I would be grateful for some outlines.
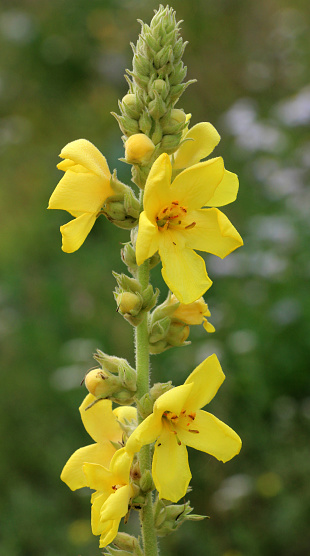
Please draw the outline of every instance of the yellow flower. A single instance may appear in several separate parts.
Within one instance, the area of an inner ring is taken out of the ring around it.
[[[205,206],[214,207],[230,203],[236,196],[237,176],[225,170],[222,158],[215,158],[192,166],[179,173],[171,184],[172,166],[168,155],[164,153],[157,158],[151,169],[146,183],[144,195],[144,210],[140,215],[136,249],[137,264],[140,265],[158,251],[162,261],[162,275],[169,288],[182,303],[188,304],[199,299],[212,284],[207,274],[203,258],[194,252],[195,249],[208,252],[223,258],[235,249],[243,244],[242,239],[227,217],[216,208],[200,208]]]
[[[91,230],[100,211],[105,201],[109,196],[113,196],[114,192],[110,185],[111,175],[105,158],[93,144],[84,139],[79,139],[68,144],[61,150],[60,157],[65,159],[59,163],[57,167],[66,172],[56,187],[50,199],[48,208],[65,210],[76,218],[59,228],[62,234],[62,250],[68,253],[76,251],[83,243]]]
[[[118,422],[130,421],[136,419],[136,409],[132,407],[122,406],[112,411],[112,402],[109,400],[102,400],[89,407],[96,399],[92,394],[88,394],[85,398],[79,409],[84,426],[86,430],[96,443],[94,443],[76,450],[65,465],[61,474],[61,479],[73,490],[87,486],[86,476],[83,471],[83,466],[86,462],[105,466],[109,466],[111,460],[116,451],[116,449],[111,442],[122,445],[123,430]]]
[[[94,535],[101,535],[99,544],[100,548],[104,547],[113,541],[118,531],[120,521],[128,512],[129,500],[134,496],[134,490],[130,483],[130,469],[132,462],[132,456],[122,448],[116,452],[111,461],[109,468],[93,463],[86,463],[83,467],[84,473],[87,479],[87,484],[90,488],[95,490],[92,496],[92,506],[91,521],[92,531]]]
[[[195,302],[187,304],[180,303],[174,312],[172,316],[189,325],[199,325],[203,323],[203,326],[207,332],[211,333],[215,331],[214,326],[210,323],[208,321],[206,317],[210,317],[211,315],[207,305],[202,297]],[[178,301],[173,293],[170,298],[170,302],[173,304]]]
[[[210,454],[221,461],[226,462],[239,453],[241,446],[241,441],[238,435],[228,426],[211,414],[200,409],[212,400],[225,377],[217,358],[214,353],[202,363],[192,372],[183,385],[172,389],[160,396],[155,402],[152,414],[145,419],[134,431],[129,438],[125,448],[131,453],[139,451],[142,446],[156,441],[152,465],[152,473],[154,482],[160,497],[176,502],[185,495],[191,478],[186,445]]]

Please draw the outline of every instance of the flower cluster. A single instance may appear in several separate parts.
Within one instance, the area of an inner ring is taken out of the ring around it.
[[[184,83],[186,71],[181,58],[185,47],[172,8],[160,6],[149,26],[143,23],[140,37],[134,47],[133,71],[128,71],[129,90],[119,104],[121,115],[115,115],[123,134],[124,162],[131,165],[133,182],[140,189],[139,200],[130,186],[119,181],[115,170],[111,173],[105,158],[94,145],[84,139],[71,142],[61,151],[62,162],[57,167],[65,173],[50,198],[49,208],[66,210],[74,218],[60,228],[65,252],[72,253],[81,247],[98,217],[103,215],[116,226],[131,231],[130,238],[120,253],[130,275],[113,273],[117,283],[114,293],[118,311],[135,329],[136,369],[123,358],[108,355],[98,350],[94,357],[100,366],[86,373],[85,384],[89,391],[80,408],[81,418],[94,443],[79,449],[70,457],[60,477],[73,490],[87,486],[94,491],[91,497],[91,524],[93,533],[100,536],[100,548],[113,542],[122,554],[154,556],[147,546],[156,546],[156,538],[177,529],[183,521],[202,519],[192,513],[188,501],[181,507],[174,505],[186,495],[191,478],[187,446],[208,454],[225,463],[241,450],[241,439],[230,427],[202,408],[212,400],[225,378],[217,357],[214,353],[195,368],[182,385],[174,387],[171,381],[149,387],[149,355],[187,344],[191,326],[202,325],[209,334],[216,330],[208,320],[211,314],[203,296],[212,284],[206,270],[204,258],[195,251],[202,251],[223,258],[243,244],[240,235],[220,208],[236,200],[239,185],[237,175],[226,170],[222,157],[208,158],[220,141],[220,135],[210,123],[205,122],[189,127],[191,116],[174,106],[190,82]],[[144,551],[135,537],[118,533],[120,520],[132,510],[141,510],[142,521],[147,514],[153,522],[153,532],[142,528]],[[149,271],[161,261],[162,276],[169,289],[166,300],[157,306],[159,291],[149,284]],[[152,493],[156,489],[156,501],[153,508]],[[120,406],[112,410],[112,402]]]

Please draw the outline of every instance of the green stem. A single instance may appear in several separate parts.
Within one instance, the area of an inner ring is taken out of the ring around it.
[[[137,398],[141,399],[145,394],[149,392],[149,350],[147,320],[147,313],[142,321],[136,328],[135,344],[136,354],[137,386]],[[151,492],[146,495],[145,503],[140,512],[140,518],[142,533],[144,552],[144,556],[158,556],[157,537],[154,522],[153,503],[152,494]],[[141,475],[147,470],[151,470],[151,464],[150,445],[142,447],[139,454],[139,458]],[[149,262],[145,261],[139,268],[139,281],[143,289],[147,287],[149,280]],[[139,423],[144,419],[139,417]]]

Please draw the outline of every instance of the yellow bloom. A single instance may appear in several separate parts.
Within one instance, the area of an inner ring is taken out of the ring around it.
[[[93,144],[84,139],[79,139],[68,144],[61,150],[60,157],[65,159],[59,163],[57,167],[66,172],[56,187],[50,199],[48,208],[65,210],[76,218],[59,228],[62,234],[62,250],[68,253],[76,251],[82,244],[91,230],[100,211],[105,201],[109,196],[113,196],[114,192],[110,185],[111,175],[105,158]]]
[[[203,323],[203,326],[207,332],[211,333],[215,331],[214,326],[210,323],[208,321],[206,317],[210,317],[211,315],[207,305],[204,301],[203,297],[194,302],[189,304],[185,304],[181,303],[173,313],[173,317],[174,317],[189,325],[199,325]],[[172,294],[170,300],[172,304],[178,301],[174,294]]]
[[[86,462],[105,466],[109,466],[111,459],[117,450],[111,442],[122,445],[123,430],[118,422],[130,421],[136,419],[136,409],[132,407],[122,406],[112,411],[112,402],[109,400],[101,400],[88,409],[89,405],[97,399],[92,394],[88,394],[79,408],[84,427],[95,442],[94,443],[76,450],[65,465],[61,474],[61,479],[73,490],[87,486],[86,476],[83,471],[83,466]]]
[[[227,217],[216,208],[200,208],[206,206],[221,206],[232,201],[232,190],[236,193],[237,176],[225,170],[222,158],[215,158],[192,166],[179,173],[171,184],[172,166],[168,155],[164,153],[157,158],[151,169],[146,183],[144,195],[144,210],[140,215],[136,249],[136,255],[138,266],[158,251],[162,261],[162,275],[169,288],[182,303],[188,304],[199,299],[212,284],[207,274],[203,258],[195,253],[195,249],[212,253],[222,258],[243,244],[242,239]]]
[[[185,495],[191,478],[186,445],[207,453],[224,462],[238,454],[241,448],[241,441],[238,435],[228,426],[211,414],[199,409],[212,400],[225,377],[217,358],[215,353],[202,363],[192,372],[183,385],[172,389],[160,396],[155,402],[152,414],[145,419],[134,431],[129,438],[126,445],[126,450],[132,453],[139,451],[142,446],[156,441],[152,465],[152,473],[154,482],[160,497],[176,502]]]
[[[130,499],[134,494],[134,490],[130,483],[130,469],[132,462],[132,456],[122,448],[116,452],[111,461],[109,468],[93,463],[86,463],[83,467],[84,473],[87,479],[87,486],[96,491],[92,496],[92,510],[91,519],[92,531],[94,535],[101,535],[99,544],[100,548],[104,547],[111,543],[117,534],[120,521],[128,512],[128,508]]]

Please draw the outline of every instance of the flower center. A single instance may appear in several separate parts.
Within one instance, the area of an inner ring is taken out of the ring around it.
[[[189,431],[188,432],[196,433],[200,432],[195,428],[194,423],[196,416],[196,412],[191,412],[187,413],[183,408],[179,416],[177,414],[168,411],[164,412],[163,417],[166,418],[170,427],[175,434],[177,434],[176,428],[182,428]]]
[[[171,204],[167,205],[161,209],[156,218],[157,225],[160,230],[166,230],[170,227],[174,228],[189,229],[195,226],[196,223],[194,222],[186,226],[182,225],[182,221],[187,214],[187,209],[179,204],[179,201],[171,201]]]

